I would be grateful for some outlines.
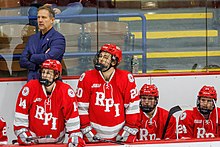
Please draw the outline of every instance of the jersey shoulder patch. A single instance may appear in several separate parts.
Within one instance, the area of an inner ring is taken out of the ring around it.
[[[84,78],[86,74],[84,73],[82,74],[81,75],[79,79],[79,81],[82,81]]]
[[[25,86],[22,90],[22,94],[23,96],[27,96],[28,95],[30,91],[29,87]]]
[[[186,118],[187,114],[185,111],[180,115],[180,120],[184,120]]]
[[[75,97],[75,91],[74,93],[73,89],[69,88],[68,90],[68,94],[71,98]]]
[[[132,74],[130,73],[129,72],[128,77],[129,82],[133,83],[134,82],[134,78]]]
[[[4,122],[6,121],[2,118],[4,117],[0,117],[0,121]]]

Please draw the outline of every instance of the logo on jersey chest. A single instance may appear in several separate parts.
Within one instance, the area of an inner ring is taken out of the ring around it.
[[[202,123],[202,120],[199,120],[195,119],[194,122],[196,124]]]
[[[216,136],[212,133],[207,133],[205,129],[206,128],[201,128],[197,127],[197,138],[212,138]]]
[[[147,129],[145,128],[140,128],[139,134],[140,138],[138,139],[143,140],[160,140],[160,138],[156,138],[156,134],[154,133],[149,133]]]
[[[52,116],[54,115],[51,113],[47,113],[43,107],[36,105],[36,113],[34,117],[40,120],[43,120],[44,121],[43,125],[49,125],[49,122],[53,122],[51,123],[52,125],[51,130],[57,130],[56,123],[57,125],[56,121],[57,123],[57,118]]]
[[[33,101],[36,102],[41,102],[42,98],[37,98]]]
[[[113,98],[105,98],[105,94],[102,92],[96,92],[96,100],[95,104],[96,106],[100,106],[105,107],[104,113],[105,112],[110,112],[110,108],[114,107],[115,109],[115,117],[116,117],[120,116],[119,109],[119,105],[120,105],[119,103],[115,103]]]
[[[101,87],[101,84],[94,84],[90,87],[93,88],[97,88]]]

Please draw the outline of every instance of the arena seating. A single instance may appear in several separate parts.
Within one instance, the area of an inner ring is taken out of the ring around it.
[[[20,7],[20,0],[0,0],[0,8],[11,8]]]
[[[1,46],[0,50],[0,54],[5,55],[9,55],[9,54],[13,55],[12,63],[11,66],[11,74],[14,76],[20,76],[21,72],[23,76],[26,75],[26,70],[27,69],[20,68],[19,62],[19,58],[14,58],[14,54],[21,54],[28,40],[28,37],[33,34],[36,33],[36,29],[34,26],[17,24],[4,24],[0,26],[0,42]],[[3,68],[7,66],[0,66],[0,70],[3,71],[9,70],[7,68]],[[10,66],[8,66],[9,67],[10,69]]]
[[[127,22],[123,22],[105,21],[100,21],[96,22],[92,22],[84,24],[84,31],[85,35],[87,32],[87,36],[91,38],[90,45],[85,44],[83,45],[88,47],[90,48],[82,47],[82,50],[88,51],[95,52],[104,44],[108,43],[112,43],[117,45],[124,51],[132,50],[132,46],[130,42],[128,42],[129,39],[127,38],[130,38],[129,26]],[[125,57],[124,55],[124,60],[121,62],[120,67],[120,68],[130,70],[130,65],[131,57],[127,56]]]
[[[66,42],[66,48],[65,53],[71,53],[78,52],[79,50],[78,43],[79,37],[82,32],[82,26],[81,24],[71,23],[66,23],[62,22],[64,23],[57,23],[54,25],[56,30],[58,31],[65,36]],[[64,57],[63,60],[62,64],[63,66],[64,75],[71,75],[74,73],[71,71],[75,70],[74,71],[78,69],[76,68],[74,68],[79,66],[80,57]]]

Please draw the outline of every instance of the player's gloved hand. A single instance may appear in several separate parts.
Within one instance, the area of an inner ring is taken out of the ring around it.
[[[116,141],[126,142],[130,143],[135,141],[136,139],[136,135],[138,131],[138,129],[136,128],[131,128],[127,126],[124,126],[119,132],[117,136],[116,137]]]
[[[88,126],[82,129],[81,130],[82,134],[83,132],[84,140],[87,142],[99,142],[99,141],[101,138],[97,133],[95,129],[90,126]]]
[[[85,145],[85,141],[79,136],[75,135],[71,137],[69,137],[68,142],[68,147],[84,147]]]
[[[32,136],[30,132],[29,131],[25,131],[23,132],[22,132],[17,136],[18,140],[17,140],[20,146],[21,145],[33,145],[34,143],[32,139]]]

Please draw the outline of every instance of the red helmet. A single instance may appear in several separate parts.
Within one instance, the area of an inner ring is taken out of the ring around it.
[[[211,98],[217,100],[217,95],[216,91],[213,86],[203,86],[199,92],[198,95],[198,97],[204,97]]]
[[[61,64],[58,60],[48,59],[42,63],[41,68],[51,69],[58,72],[58,74],[59,72],[61,76],[62,72],[62,65]]]
[[[102,46],[100,50],[100,51],[104,51],[109,53],[117,58],[118,58],[118,62],[119,64],[122,59],[122,52],[120,48],[114,44],[106,44]]]
[[[151,84],[147,85],[149,84],[144,84],[141,89],[140,92],[140,96],[144,95],[157,97],[158,99],[159,95],[159,92],[157,88],[154,84],[150,85]]]

